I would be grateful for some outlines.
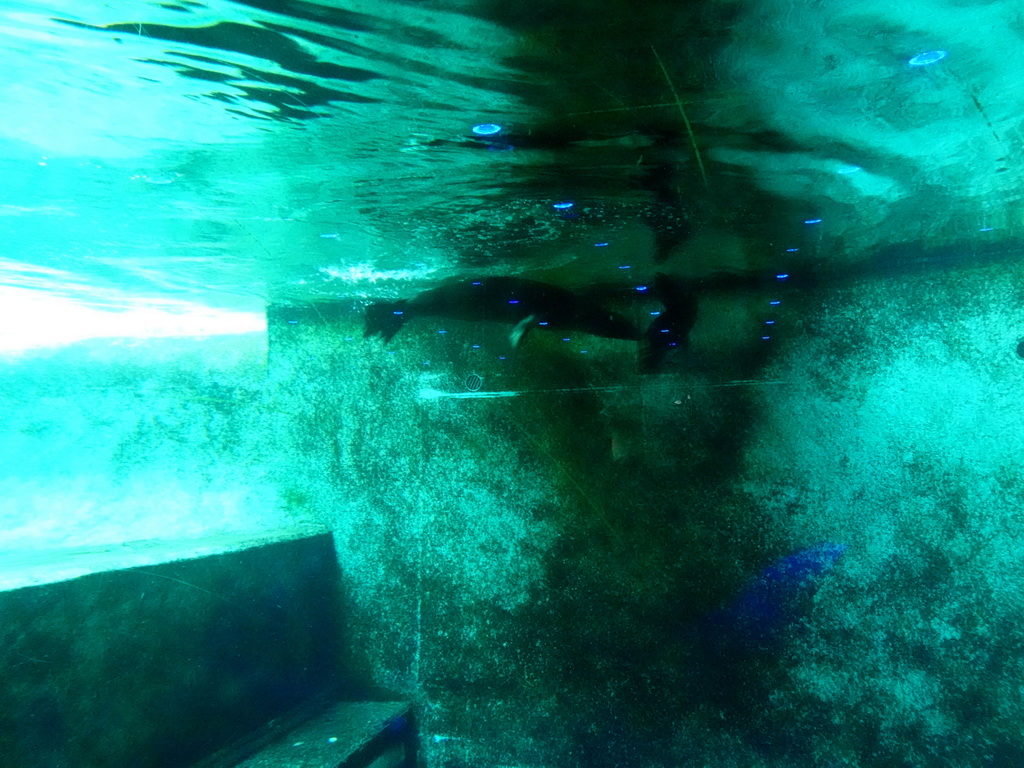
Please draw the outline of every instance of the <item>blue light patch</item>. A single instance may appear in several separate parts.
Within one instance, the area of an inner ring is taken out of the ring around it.
[[[572,340],[568,337],[562,339],[564,342],[568,342]]]
[[[766,322],[765,320],[765,325],[774,325],[776,321],[774,320],[767,320]]]
[[[438,332],[438,334],[445,334],[448,332],[444,329],[439,329]]]
[[[781,273],[776,275],[776,279],[779,280],[784,280],[788,278],[790,274],[786,273]]]
[[[558,210],[566,210],[572,208],[574,204],[572,201],[565,201],[561,202],[555,203],[554,202],[553,207]]]
[[[644,285],[639,285],[641,286],[636,286],[635,290],[639,292],[645,292],[648,290],[648,286]]]
[[[601,242],[593,244],[596,247],[605,247],[609,245],[609,243],[607,242]]]
[[[472,349],[479,349],[480,347],[480,345],[475,345],[477,344],[473,345],[472,344]]]
[[[809,219],[804,221],[804,224],[808,225],[812,225],[821,223],[823,220],[819,218],[817,219]]]
[[[926,66],[937,62],[945,58],[949,53],[943,50],[934,50],[921,53],[908,60],[909,65],[915,67]]]
[[[483,283],[480,281],[473,281],[472,285],[480,285]]]
[[[781,304],[781,300],[772,300],[769,302],[771,306],[777,306]]]
[[[797,252],[801,249],[797,248],[790,248],[785,250],[787,251],[785,252],[790,253]]]
[[[519,300],[512,299],[507,303],[515,305],[519,303]]]
[[[768,336],[761,336],[762,340],[768,340],[772,337]]]
[[[987,232],[992,231],[996,228],[992,227],[985,227],[978,230],[981,232]]]
[[[547,321],[542,321],[538,323],[538,325],[542,326],[546,326],[550,323]]]
[[[482,124],[479,124],[472,127],[472,131],[475,135],[482,136],[492,136],[501,132],[502,126],[492,123],[486,123]]]
[[[404,313],[403,311],[397,310],[392,312],[395,315],[403,315]]]
[[[631,266],[629,265],[622,265],[618,267],[621,270],[626,270],[631,268]]]
[[[651,311],[649,314],[652,316],[659,316],[661,313],[661,311]]]

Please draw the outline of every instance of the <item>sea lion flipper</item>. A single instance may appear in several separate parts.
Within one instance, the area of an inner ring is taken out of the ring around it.
[[[383,338],[385,345],[401,329],[405,322],[406,318],[404,309],[407,302],[403,300],[395,302],[372,303],[367,306],[365,312],[365,323],[364,338],[379,335]]]
[[[512,348],[517,348],[529,330],[533,322],[536,318],[536,314],[530,314],[520,320],[510,333],[509,337]]]

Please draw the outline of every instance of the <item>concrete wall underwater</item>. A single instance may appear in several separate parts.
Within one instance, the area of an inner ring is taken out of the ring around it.
[[[1016,530],[1020,509],[1024,412],[1017,406],[1024,361],[1018,357],[1017,267],[993,264],[883,279],[866,276],[828,283],[801,297],[802,309],[765,361],[746,342],[722,343],[727,310],[709,301],[694,332],[694,352],[663,376],[638,377],[632,348],[623,342],[587,340],[587,354],[539,332],[513,355],[497,330],[410,324],[389,346],[362,339],[357,311],[316,319],[284,314],[271,323],[270,392],[278,404],[276,433],[296,459],[280,492],[334,530],[341,569],[352,595],[353,655],[347,662],[385,690],[419,702],[427,765],[862,765],[1011,765],[1024,753],[1014,722],[1020,722],[1022,553]],[[757,625],[762,647],[736,636],[756,619],[723,626],[721,612],[758,572],[777,582],[761,592],[773,617]],[[800,577],[765,568],[786,554],[804,569]],[[820,543],[838,555],[826,563],[806,561]]]
[[[820,593],[803,635],[791,648],[771,719],[792,750],[835,764],[1013,766],[1024,760],[1019,724],[1022,719],[1024,554],[1020,534],[1024,504],[1024,411],[1021,407],[1024,364],[1017,347],[1024,335],[1020,314],[1021,266],[1009,262],[976,268],[850,283],[828,291],[808,323],[806,334],[790,346],[769,373],[789,383],[760,404],[759,430],[747,446],[741,482],[770,528],[793,542],[827,538],[849,544],[848,555]]]
[[[251,334],[200,339],[97,340],[3,358],[0,373],[0,481],[0,551],[115,544],[130,541],[274,529],[302,523],[301,513],[284,509],[277,495],[274,473],[282,465],[272,436],[261,431],[266,363],[266,334]]]
[[[38,501],[22,519],[22,540],[107,543],[130,526],[101,506],[105,498],[122,517],[143,500],[153,533],[228,530],[315,523],[332,531],[339,572],[323,599],[344,608],[346,641],[332,661],[370,697],[415,701],[427,766],[814,765],[1013,765],[1024,759],[1020,728],[1024,682],[1020,522],[1024,412],[1017,406],[1024,360],[1017,355],[1020,269],[1008,263],[937,268],[885,279],[865,272],[794,296],[791,313],[769,348],[733,333],[750,314],[743,297],[716,296],[702,303],[691,350],[662,375],[639,376],[633,344],[614,340],[562,339],[538,331],[513,353],[501,327],[412,323],[388,345],[364,339],[357,305],[316,312],[271,308],[268,355],[217,368],[199,360],[142,364],[53,361],[3,372],[0,391],[13,416],[3,424],[7,498]],[[168,492],[199,502],[243,492],[233,514],[209,517]]]
[[[275,430],[295,458],[282,497],[321,513],[318,521],[333,530],[343,575],[352,599],[353,657],[346,662],[388,692],[409,697],[421,706],[424,751],[429,765],[623,765],[675,755],[680,736],[670,724],[692,709],[701,681],[694,678],[687,627],[730,596],[769,551],[762,521],[735,480],[756,401],[746,386],[710,386],[707,372],[648,377],[637,374],[635,344],[586,338],[585,349],[539,331],[513,354],[502,329],[464,325],[449,330],[411,323],[389,346],[363,340],[359,313],[275,309],[270,315],[269,387],[279,423]]]
[[[345,635],[339,603],[323,597],[337,590],[338,569],[329,535],[267,543],[239,551],[136,568],[115,568],[68,581],[0,592],[0,671],[0,767],[11,768],[186,766],[297,706],[354,688],[337,669],[338,649]]]

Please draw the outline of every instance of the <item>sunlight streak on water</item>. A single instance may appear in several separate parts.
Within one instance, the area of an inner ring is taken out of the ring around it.
[[[80,300],[34,289],[0,286],[0,352],[17,352],[35,348],[60,346],[94,338],[132,338],[189,337],[240,334],[266,331],[266,323],[264,314],[214,309],[183,301],[151,300],[135,297],[122,297],[119,303],[107,300],[112,309],[99,309]]]

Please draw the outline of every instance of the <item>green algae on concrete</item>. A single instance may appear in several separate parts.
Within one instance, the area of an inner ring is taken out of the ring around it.
[[[427,760],[469,763],[482,759],[572,765],[582,750],[590,764],[599,765],[656,754],[675,738],[658,723],[658,712],[684,706],[686,652],[675,639],[679,628],[725,598],[744,576],[743,562],[763,541],[743,495],[724,485],[739,459],[736,429],[751,397],[741,388],[701,389],[701,376],[671,380],[652,396],[651,381],[636,374],[635,344],[587,339],[587,357],[540,333],[502,361],[503,333],[464,326],[487,352],[452,334],[411,326],[389,346],[361,339],[360,317],[354,311],[329,318],[271,324],[270,396],[282,421],[276,431],[297,458],[281,492],[308,504],[335,536],[343,579],[353,604],[353,667],[369,675],[381,689],[420,702]],[[477,391],[510,393],[500,398],[468,397],[466,382],[475,373],[485,384]]]
[[[1024,363],[1014,351],[1023,332],[1016,309],[1021,270],[1001,265],[884,282],[866,280],[826,293],[809,336],[792,344],[773,372],[790,383],[764,403],[764,420],[747,454],[743,482],[776,532],[794,541],[824,539],[846,542],[850,548],[834,579],[821,589],[804,635],[789,648],[789,665],[774,698],[775,712],[757,725],[784,724],[788,748],[846,764],[1011,765],[1024,753],[1017,724],[1024,715],[1016,692],[1023,679],[1017,651],[1024,640],[1019,619],[1024,578],[1018,534],[1024,497],[1024,412],[1019,405]]]
[[[97,573],[80,578],[0,593],[3,623],[0,627],[0,767],[19,768],[84,765],[102,768],[130,765],[165,766],[188,765],[301,703],[326,695],[360,694],[359,681],[341,674],[336,661],[346,633],[339,617],[337,567],[329,536],[318,536],[200,558]]]

